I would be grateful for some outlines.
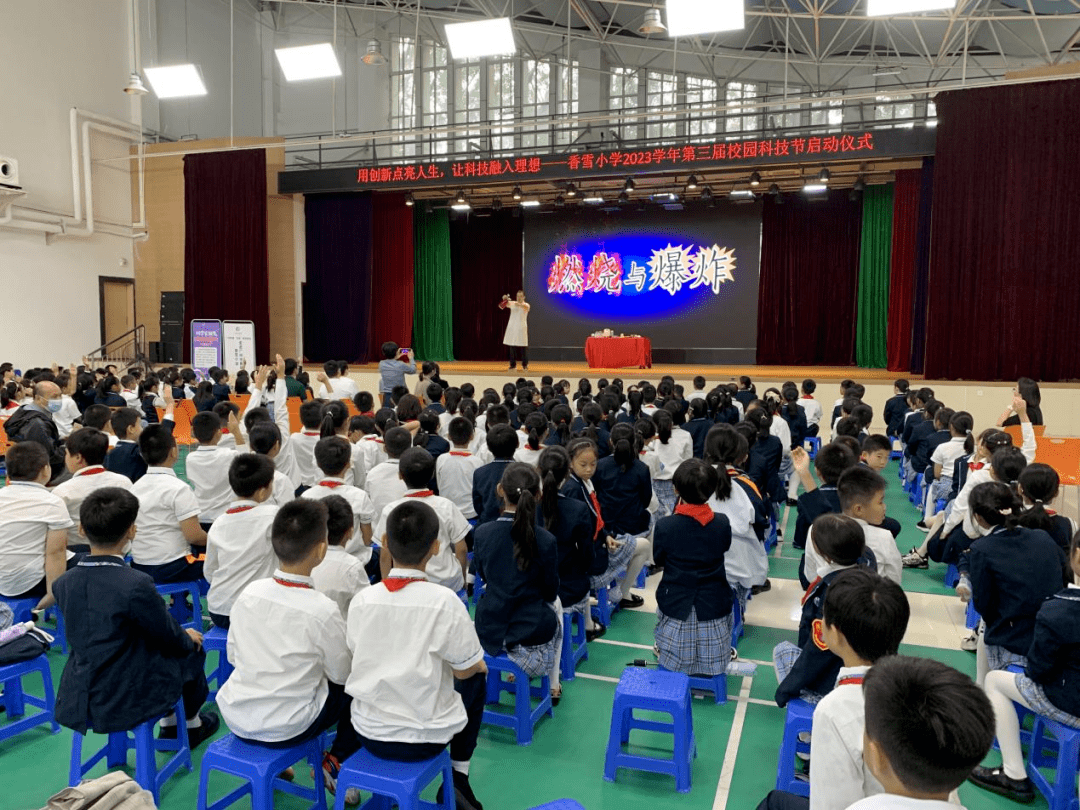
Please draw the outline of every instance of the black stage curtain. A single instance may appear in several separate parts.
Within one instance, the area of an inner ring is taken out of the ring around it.
[[[264,150],[256,150],[194,154],[184,156],[185,233],[184,271],[185,323],[195,319],[250,320],[255,324],[256,353],[261,363],[269,357],[269,343],[266,164]],[[190,363],[190,341],[184,336],[184,361]]]
[[[522,286],[524,217],[514,210],[503,210],[486,217],[471,216],[450,219],[450,238],[454,317],[453,321],[454,355],[457,360],[504,360],[507,356],[502,341],[508,317],[506,311],[497,307],[503,294],[514,296]]]
[[[306,282],[303,299],[305,357],[319,361],[332,359],[358,363],[367,362],[371,354],[372,254],[372,204],[370,194],[308,195],[305,204],[306,228]]]
[[[852,203],[845,188],[828,192],[826,199],[810,201],[802,194],[789,195],[780,202],[769,196],[764,204],[757,332],[757,363],[764,365],[850,365],[854,362],[856,300],[859,266],[861,226],[861,200]]]
[[[1013,379],[1023,375],[1050,382],[1080,377],[1080,285],[1075,277],[1080,253],[1080,219],[1076,207],[1080,194],[1080,162],[1076,156],[1077,134],[1071,122],[1080,108],[1080,81],[1072,80],[946,92],[936,98],[939,123],[937,133],[925,374],[930,378]]]

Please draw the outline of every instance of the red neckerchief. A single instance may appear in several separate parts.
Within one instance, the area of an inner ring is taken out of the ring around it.
[[[692,518],[703,526],[707,525],[714,519],[715,515],[712,509],[707,504],[693,505],[680,502],[675,508],[674,513],[680,515],[685,515]]]
[[[804,395],[800,397],[801,399],[810,400],[814,399],[814,397],[808,395]]]
[[[1057,515],[1056,511],[1052,509],[1044,509],[1047,514],[1047,515],[1052,517]]]
[[[326,480],[318,482],[317,486],[329,488],[333,489],[338,487],[344,485],[345,482],[341,481],[324,481]]]
[[[302,434],[306,436],[320,436],[321,434],[320,432],[316,431],[315,432],[309,431],[302,431]]]
[[[425,489],[412,493],[408,493],[403,497],[410,498],[426,498],[434,495],[433,491],[429,489]]]
[[[359,415],[373,418],[375,417],[375,413],[371,411],[367,411],[369,412],[363,412]]]
[[[250,505],[241,506],[233,507],[227,510],[225,514],[236,514],[244,512],[250,510],[254,508],[254,506]]]
[[[368,441],[372,441],[380,444],[384,444],[384,440],[372,434],[369,434],[364,436],[362,440]]]
[[[983,469],[986,466],[984,462],[969,462],[968,467],[970,471],[975,471]]]
[[[811,582],[809,586],[806,590],[801,600],[801,603],[803,606],[819,583],[820,583],[822,579],[819,575]]]
[[[95,466],[88,467],[75,473],[76,476],[88,476],[100,474],[106,472],[106,469],[100,465],[93,465]]]
[[[312,585],[306,583],[294,582],[282,579],[276,576],[272,579],[277,583],[285,587],[305,589],[313,589]]]
[[[472,453],[467,451],[461,451],[453,450],[455,451],[450,451],[450,455],[455,456],[459,456],[468,457],[472,455]]]
[[[847,685],[861,685],[864,681],[864,674],[856,674],[854,675],[846,676],[838,680],[836,684],[837,687]]]
[[[404,588],[411,583],[421,581],[425,581],[425,577],[386,577],[381,580],[390,592],[396,592]]]
[[[594,535],[594,541],[599,537],[601,532],[605,525],[602,517],[600,504],[595,488],[589,494],[591,503],[596,517],[596,529]]]

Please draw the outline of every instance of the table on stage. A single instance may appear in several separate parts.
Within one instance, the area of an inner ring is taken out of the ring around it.
[[[589,368],[652,368],[651,341],[644,337],[589,337],[586,342],[585,352]]]

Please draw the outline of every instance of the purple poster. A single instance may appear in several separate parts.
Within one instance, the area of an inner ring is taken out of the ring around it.
[[[192,320],[191,325],[191,366],[200,376],[204,376],[211,367],[222,365],[223,326],[220,320]]]

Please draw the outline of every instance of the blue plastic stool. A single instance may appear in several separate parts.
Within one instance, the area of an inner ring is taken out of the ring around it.
[[[201,608],[201,592],[199,583],[195,581],[161,584],[155,584],[155,588],[161,596],[166,597],[172,596],[176,597],[169,611],[183,628],[191,628],[202,632],[203,626]],[[192,613],[190,617],[186,616],[185,595],[190,596],[192,604]]]
[[[594,619],[605,627],[610,626],[611,620],[614,613],[619,609],[617,604],[613,605],[610,601],[608,594],[609,588],[607,586],[596,589],[597,605],[592,608]]]
[[[965,626],[969,629],[974,630],[979,624],[981,617],[974,607],[973,601],[969,601],[967,605],[965,620]]]
[[[744,636],[744,624],[741,606],[739,601],[733,589],[732,593],[733,611],[733,626],[731,638],[731,646],[736,648],[738,641]]]
[[[579,662],[588,659],[588,650],[586,639],[585,616],[581,613],[575,611],[570,613],[563,613],[563,621],[564,627],[560,666],[562,679],[566,681],[574,681],[576,668]],[[573,628],[576,623],[577,629],[575,633]]]
[[[960,578],[958,570],[955,564],[950,563],[947,567],[944,578],[944,583],[947,587],[954,588],[958,583]]]
[[[0,596],[0,601],[8,605],[14,614],[13,622],[18,623],[37,620],[33,612],[40,600],[36,598],[20,599],[12,599]],[[62,615],[56,605],[45,610],[42,616],[43,619],[55,618],[56,627],[54,632],[47,628],[41,628],[53,636],[55,641],[60,647],[63,653],[67,653],[66,631]]]
[[[373,797],[362,805],[364,810],[389,810],[393,804],[401,810],[430,810],[437,808],[444,810],[455,810],[453,778],[449,752],[445,750],[431,759],[417,762],[402,762],[382,760],[363,749],[350,757],[342,764],[337,780],[335,810],[344,810],[345,794],[350,787],[373,793]],[[421,801],[420,794],[426,787],[441,776],[444,786],[442,803],[436,804]]]
[[[616,688],[605,760],[604,780],[614,782],[619,767],[672,775],[675,779],[677,790],[682,793],[690,792],[692,776],[692,762],[696,755],[690,692],[690,679],[686,674],[628,666],[624,671]],[[622,746],[628,744],[631,729],[638,729],[673,734],[673,757],[668,759],[632,754],[623,751]],[[672,717],[671,723],[634,718],[634,709],[666,713]]]
[[[504,654],[493,657],[485,654],[484,659],[488,667],[486,703],[497,704],[503,691],[514,695],[514,714],[505,714],[487,709],[483,711],[483,722],[493,725],[516,730],[517,745],[531,745],[534,727],[545,714],[554,717],[550,689],[550,677],[546,674],[540,677],[540,687],[533,687],[528,676]],[[503,680],[502,673],[514,674],[514,683],[509,683]],[[539,704],[533,709],[531,700],[535,697],[539,699]]]
[[[808,453],[811,460],[814,460],[821,447],[821,438],[817,436],[809,436],[805,438],[804,443],[810,445]]]
[[[1027,769],[1028,776],[1049,804],[1050,810],[1076,810],[1080,805],[1077,795],[1077,779],[1080,768],[1080,729],[1073,728],[1042,716],[1036,716],[1035,723],[1032,733]],[[1039,769],[1048,767],[1056,772],[1052,783]],[[1057,750],[1053,751],[1055,741]]]
[[[54,716],[55,695],[47,657],[43,654],[33,659],[13,664],[0,666],[0,682],[3,686],[3,693],[0,697],[0,703],[4,706],[8,719],[12,721],[0,726],[0,741],[12,738],[31,728],[43,723],[49,723],[54,734],[61,729]],[[43,684],[44,698],[26,695],[22,687],[22,678],[34,672],[41,673]],[[26,717],[26,704],[41,710]]]
[[[322,767],[322,736],[292,748],[277,749],[247,743],[230,734],[210,744],[202,760],[197,810],[220,810],[233,804],[246,795],[250,795],[252,810],[273,810],[275,789],[313,802],[308,810],[326,810],[324,775]],[[212,804],[207,803],[208,782],[211,770],[243,778],[245,783]],[[285,769],[304,759],[310,763],[315,775],[314,788],[294,784],[277,777]]]
[[[702,676],[698,677],[692,676],[688,676],[691,689],[703,692],[708,692],[713,694],[715,704],[725,704],[727,701],[727,686],[726,673],[721,673],[712,677]],[[657,669],[662,672],[671,672],[658,663]]]
[[[156,805],[160,805],[160,789],[170,776],[183,765],[189,772],[192,768],[191,753],[186,729],[183,702],[181,698],[174,708],[177,720],[177,739],[154,740],[154,730],[157,720],[152,720],[141,724],[131,731],[109,733],[107,743],[86,762],[82,763],[82,750],[84,735],[74,731],[73,737],[69,777],[69,786],[75,787],[85,774],[105,757],[109,768],[127,765],[127,751],[135,749],[135,780],[142,788],[151,792]],[[159,750],[176,752],[159,770],[156,760],[156,754]]]
[[[485,584],[483,578],[478,574],[474,576],[473,591],[473,604],[474,606],[478,605],[480,598],[483,594],[485,589]]]
[[[778,542],[778,526],[775,505],[768,504],[770,528],[765,541],[765,548],[767,552],[771,552]]]
[[[776,789],[809,798],[809,782],[807,777],[795,772],[796,751],[809,752],[810,746],[799,742],[799,733],[811,731],[814,706],[800,699],[794,699],[788,702],[784,729],[777,769]]]
[[[648,566],[643,566],[638,575],[635,585],[636,588],[641,589],[645,587],[646,585],[648,573]]]
[[[215,702],[218,692],[232,674],[234,668],[227,659],[227,646],[228,630],[214,626],[203,635],[203,648],[207,655],[214,651],[218,654],[217,663],[207,677],[208,682],[214,682],[214,688],[209,692],[208,700]]]
[[[586,810],[583,806],[576,801],[571,799],[561,799],[532,808],[530,810]]]

